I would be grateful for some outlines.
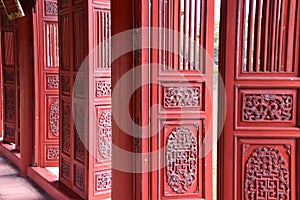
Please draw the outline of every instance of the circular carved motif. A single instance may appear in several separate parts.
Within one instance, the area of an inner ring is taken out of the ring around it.
[[[57,99],[55,99],[51,104],[49,108],[50,111],[49,116],[50,117],[49,124],[50,130],[53,135],[57,137],[59,134],[59,100]]]
[[[197,162],[198,154],[196,138],[190,130],[190,129],[181,126],[173,129],[167,140],[166,151],[166,164],[167,162],[166,172],[167,182],[173,191],[179,194],[182,194],[187,192],[191,189],[194,184],[196,180],[197,174]]]
[[[102,158],[106,159],[110,159],[111,157],[111,143],[112,137],[111,139],[112,134],[111,127],[111,112],[112,111],[108,110],[104,112],[103,112],[100,118],[98,128],[98,151]]]

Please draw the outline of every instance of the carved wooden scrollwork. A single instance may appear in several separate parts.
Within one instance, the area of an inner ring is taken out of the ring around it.
[[[49,127],[52,134],[57,137],[59,134],[59,99],[55,99],[50,105],[49,110]]]
[[[278,149],[267,147],[262,147],[254,150],[252,154],[249,158],[246,164],[245,176],[244,185],[244,194],[246,200],[267,199],[281,199],[290,200],[290,176],[287,162],[286,162]]]
[[[166,152],[166,172],[167,182],[171,189],[175,192],[179,194],[183,194],[189,191],[195,183],[197,178],[197,172],[198,168],[197,166],[198,160],[197,162],[198,157],[197,140],[193,134],[190,129],[180,126],[173,129],[171,133],[167,139]]]
[[[111,111],[109,110],[105,110],[100,117],[99,121],[98,130],[98,151],[102,158],[105,159],[110,159],[111,157],[111,142],[112,138],[111,121]]]
[[[291,121],[293,116],[293,95],[271,94],[245,94],[243,97],[243,119],[246,121]]]
[[[101,172],[96,175],[96,190],[98,191],[102,191],[108,189],[112,188],[111,187],[112,177],[111,172]]]
[[[165,87],[164,90],[164,106],[165,108],[184,107],[190,107],[199,106],[200,104],[200,95],[201,97],[200,91],[200,87]]]

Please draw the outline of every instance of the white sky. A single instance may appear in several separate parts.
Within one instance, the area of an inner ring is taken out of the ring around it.
[[[215,20],[219,20],[220,16],[220,6],[221,0],[215,0]]]

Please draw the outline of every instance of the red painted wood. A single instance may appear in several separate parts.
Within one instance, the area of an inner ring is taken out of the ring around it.
[[[2,14],[1,19],[1,35],[2,63],[3,85],[3,119],[4,141],[16,144],[16,148],[19,148],[19,94],[19,71],[17,59],[18,53],[17,55],[16,44],[17,39],[16,33],[15,22],[9,21],[6,15]]]
[[[45,167],[58,166],[59,152],[58,137],[59,139],[59,73],[58,75],[59,63],[58,28],[58,10],[57,1],[49,0],[40,0],[36,2],[36,26],[34,27],[35,33],[35,42],[36,52],[35,57],[38,58],[35,67],[36,68],[35,73],[36,99],[37,103],[36,107],[37,111],[36,116],[37,141],[36,153],[40,159],[36,161],[38,166]]]
[[[300,136],[298,115],[299,111],[298,103],[299,93],[299,41],[300,35],[299,31],[300,15],[297,11],[300,7],[300,2],[295,0],[285,1],[242,1],[224,0],[221,7],[220,50],[220,71],[225,84],[225,91],[220,90],[219,94],[225,93],[227,99],[221,96],[219,103],[219,116],[225,115],[225,124],[218,148],[218,199],[269,199],[271,194],[274,199],[284,198],[294,200],[299,198],[296,197],[298,176],[296,169],[299,155],[298,140]],[[275,187],[279,182],[283,183],[282,187]],[[223,121],[220,116],[219,125]]]
[[[21,175],[26,175],[27,167],[32,164],[33,134],[33,102],[34,97],[33,80],[33,63],[32,50],[31,46],[33,43],[32,16],[32,5],[27,3],[24,7],[24,11],[26,16],[17,20],[17,41],[18,58],[15,60],[18,60],[19,67],[20,87],[19,85],[20,95],[20,102],[19,100],[20,110],[20,149],[21,153],[20,170]]]
[[[135,27],[133,16],[135,15],[134,8],[133,4],[127,2],[122,0],[111,0],[112,30],[112,35],[116,35],[125,31],[130,30]],[[112,184],[112,199],[118,200],[125,199],[139,199],[142,193],[137,194],[136,195],[134,191],[136,187],[139,190],[141,186],[137,180],[136,185],[135,184],[135,180],[134,173],[127,172],[123,172],[113,168],[112,171],[112,175],[113,179]],[[122,76],[124,74],[131,69],[132,69],[134,61],[132,53],[128,53],[121,56],[115,60],[112,64],[112,90],[114,90],[115,85]],[[114,145],[129,152],[133,152],[133,138],[126,134],[113,120],[112,123],[112,130],[113,132],[112,141]],[[128,168],[133,170],[134,164],[132,159],[124,158],[118,154],[113,151],[113,156],[112,165],[118,166],[122,165],[122,161]],[[118,98],[122,99],[127,92],[131,92],[130,83],[130,85],[126,86],[122,86],[122,92],[115,93]],[[118,51],[121,47],[113,43],[114,49],[112,52],[112,56],[117,56],[113,53]],[[122,121],[128,117],[123,114],[125,113],[118,113],[120,118]],[[130,113],[133,114],[133,106],[131,103],[128,107]],[[129,45],[133,41],[133,37],[128,39]],[[112,109],[114,109],[114,102],[112,105]],[[136,1],[136,3],[140,2],[142,1]],[[145,184],[144,187],[148,187]]]
[[[110,101],[111,89],[110,66],[107,65],[110,59],[109,43],[105,49],[101,49],[103,54],[96,58],[96,62],[87,69],[93,76],[89,79],[86,77],[89,73],[84,74],[79,71],[82,63],[88,54],[99,44],[110,37],[111,32],[110,25],[110,6],[109,1],[74,1],[74,4],[67,1],[59,1],[59,24],[60,46],[60,78],[61,82],[60,91],[60,106],[61,110],[60,117],[60,181],[83,198],[88,199],[104,199],[110,197],[111,181],[111,172],[110,167],[111,151],[110,147],[111,135],[111,99]],[[88,143],[91,151],[86,150]],[[73,88],[76,80],[77,87]]]

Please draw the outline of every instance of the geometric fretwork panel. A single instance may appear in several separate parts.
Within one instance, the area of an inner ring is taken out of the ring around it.
[[[199,157],[199,147],[203,141],[199,137],[199,131],[202,130],[199,126],[199,121],[187,121],[187,123],[178,123],[169,121],[171,122],[163,122],[164,138],[163,146],[164,158],[164,166],[162,166],[164,177],[163,192],[163,196],[167,198],[174,196],[175,197],[194,196],[192,197],[197,198],[202,196],[201,184],[202,168],[202,161]]]
[[[181,126],[173,129],[167,140],[166,153],[166,158],[167,166],[166,170],[167,180],[168,184],[173,191],[179,194],[183,194],[190,190],[195,183],[197,174],[197,159],[198,155],[197,146],[197,142],[196,138],[191,131],[187,128]]]
[[[283,199],[287,200],[290,199],[290,175],[287,162],[281,154],[279,150],[277,149],[265,146],[265,147],[256,148],[251,155],[248,160],[245,167],[244,191],[245,199],[248,200],[265,199],[263,200],[279,199]]]

